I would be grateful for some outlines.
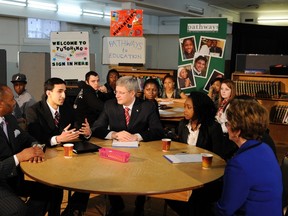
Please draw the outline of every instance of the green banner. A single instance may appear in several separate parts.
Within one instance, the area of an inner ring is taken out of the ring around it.
[[[217,77],[224,77],[225,60],[224,58],[227,29],[227,18],[182,18],[180,21],[179,46],[177,81],[177,86],[186,93],[188,93],[195,90],[208,92],[210,86],[210,82]]]

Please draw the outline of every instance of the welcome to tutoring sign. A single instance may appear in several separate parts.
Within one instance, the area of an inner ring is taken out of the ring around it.
[[[50,49],[51,71],[51,75],[56,76],[62,78],[73,79],[71,78],[83,79],[83,73],[88,72],[90,67],[89,48],[89,36],[88,32],[51,32],[50,41]]]

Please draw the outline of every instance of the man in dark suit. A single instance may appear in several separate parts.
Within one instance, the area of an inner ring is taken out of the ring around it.
[[[51,78],[46,81],[44,85],[45,97],[40,101],[28,108],[26,115],[28,132],[35,138],[42,143],[45,143],[48,147],[52,147],[62,143],[75,141],[79,136],[83,136],[89,138],[91,134],[90,127],[87,118],[78,131],[74,126],[74,118],[72,106],[65,102],[65,98],[66,82],[59,78]],[[67,209],[60,215],[73,215],[74,210],[78,212],[80,216],[84,210],[85,212],[89,197],[89,193],[81,193],[75,192],[71,198]]]
[[[118,79],[116,83],[116,99],[109,100],[105,103],[103,112],[100,115],[98,119],[93,125],[92,130],[94,135],[103,139],[116,139],[120,141],[149,141],[162,139],[164,135],[163,129],[158,115],[156,111],[155,104],[149,101],[144,101],[135,97],[138,89],[138,83],[136,79],[130,76],[125,76]],[[118,212],[124,209],[124,204],[122,198],[119,196],[109,196],[111,207],[107,215],[118,215]],[[144,210],[145,196],[137,196],[135,204],[136,206],[134,215],[140,216],[144,214]]]
[[[19,166],[19,163],[26,161],[34,162],[35,163],[44,161],[44,153],[41,147],[38,145],[36,140],[18,126],[17,119],[10,113],[12,113],[16,103],[11,89],[5,85],[0,84],[0,166],[0,215],[27,215],[44,216],[47,211],[49,212],[49,216],[55,216],[60,215],[60,209],[63,195],[63,191],[59,189],[50,187],[33,181],[27,181],[24,179],[24,175]],[[29,201],[25,203],[18,196],[29,196]]]

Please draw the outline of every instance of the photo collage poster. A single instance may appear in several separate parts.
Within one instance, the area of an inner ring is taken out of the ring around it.
[[[178,66],[177,75],[177,87],[186,93],[188,93],[195,90],[200,91],[208,92],[211,82],[217,77],[224,77],[225,59],[224,57],[225,51],[227,28],[227,18],[182,18],[180,21],[179,44]]]

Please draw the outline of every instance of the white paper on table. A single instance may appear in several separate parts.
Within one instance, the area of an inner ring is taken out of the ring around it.
[[[133,148],[137,148],[139,146],[139,142],[138,141],[124,142],[119,141],[115,140],[113,140],[112,145],[112,147],[118,147]]]
[[[169,105],[175,103],[172,101],[161,101],[157,103],[160,105]]]
[[[200,154],[176,154],[174,155],[164,155],[165,158],[172,163],[181,163],[198,162],[202,162],[202,155]]]

